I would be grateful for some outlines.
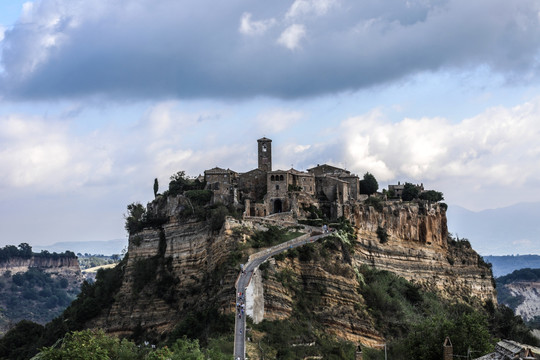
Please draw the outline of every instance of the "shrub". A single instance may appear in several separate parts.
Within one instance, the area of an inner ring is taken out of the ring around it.
[[[213,193],[211,190],[189,190],[184,192],[184,196],[186,196],[191,201],[194,206],[202,206],[207,204],[211,201]]]
[[[383,203],[381,199],[375,196],[370,196],[365,202],[368,206],[372,206],[376,211],[381,212],[383,211]]]
[[[383,244],[387,242],[388,240],[388,235],[385,228],[380,226],[379,225],[376,231],[377,235],[377,236],[381,244]]]

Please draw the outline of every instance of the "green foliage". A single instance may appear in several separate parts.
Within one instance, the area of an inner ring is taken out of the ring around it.
[[[301,224],[312,226],[321,226],[326,222],[322,219],[300,219],[299,218],[298,223]]]
[[[194,206],[203,206],[207,204],[211,201],[213,193],[211,190],[189,190],[184,192],[184,196],[186,196],[191,201]]]
[[[486,307],[486,311],[489,317],[490,328],[493,335],[498,338],[514,340],[518,342],[529,344],[533,346],[540,346],[540,341],[532,335],[529,329],[521,317],[515,315],[512,309],[502,304],[495,308],[492,303],[488,303]]]
[[[146,208],[142,204],[138,203],[132,203],[127,206],[128,213],[125,216],[125,228],[129,234],[132,234],[139,231],[143,229],[143,225],[142,224],[146,214]]]
[[[44,331],[44,327],[40,325],[27,320],[22,320],[3,337],[0,340],[0,358],[5,359],[21,360],[30,358],[35,352],[35,348],[29,347],[28,344],[35,344],[40,338]]]
[[[119,260],[117,257],[101,255],[91,255],[87,256],[78,256],[79,265],[82,270],[105,265],[115,264],[119,262]],[[135,236],[131,239],[134,244],[139,238],[139,246],[142,239],[143,238],[139,236]]]
[[[414,325],[405,340],[407,355],[407,359],[429,360],[434,359],[441,359],[443,354],[442,344],[447,336],[451,339],[453,346],[453,350],[454,354],[463,356],[467,354],[469,349],[476,354],[486,354],[493,350],[492,340],[488,328],[488,324],[486,318],[482,313],[473,311],[463,307],[455,307],[451,309],[454,316],[435,315],[427,318],[419,323]]]
[[[135,359],[137,355],[137,348],[135,344],[126,340],[121,340],[106,335],[103,330],[86,330],[82,331],[75,331],[66,335],[59,346],[46,347],[39,353],[39,360],[59,360],[63,359],[84,360]]]
[[[266,231],[257,231],[252,235],[248,241],[248,246],[255,248],[268,247],[276,245],[285,242],[302,235],[302,233],[294,231],[292,232],[285,228],[269,225]]]
[[[288,186],[288,191],[290,192],[301,191],[303,190],[302,186],[290,184]]]
[[[215,337],[222,335],[229,335],[233,333],[234,327],[234,314],[224,315],[219,313],[216,308],[210,308],[202,311],[188,312],[183,319],[169,335],[168,342],[169,346],[179,339],[186,338],[197,341],[206,346],[210,340],[210,336]]]
[[[142,347],[137,345],[133,342],[126,339],[121,340],[115,337],[107,335],[101,330],[83,330],[66,334],[61,343],[53,346],[43,348],[37,358],[40,360],[61,360],[65,359],[76,360],[179,360],[231,359],[231,356],[224,355],[217,346],[213,346],[212,349],[207,350],[201,349],[197,340],[191,340],[184,337],[177,340],[168,347],[153,349],[147,346]]]
[[[389,237],[385,228],[380,226],[378,226],[376,232],[378,238],[381,244],[383,244],[387,242]]]
[[[159,183],[157,178],[155,178],[153,186],[154,197],[158,197],[157,196],[159,189]]]
[[[414,199],[418,198],[420,191],[416,185],[409,183],[405,183],[403,191],[401,196],[403,201],[411,201]]]
[[[32,257],[41,257],[54,259],[65,258],[76,258],[76,256],[73,252],[69,251],[62,253],[57,253],[55,252],[51,253],[45,250],[40,253],[36,253],[32,252],[32,247],[26,243],[22,243],[17,247],[13,245],[8,245],[0,249],[0,262],[9,260],[13,258],[17,258],[28,259]]]
[[[365,202],[368,206],[372,206],[376,211],[381,212],[383,211],[383,202],[380,198],[373,196],[371,197],[369,197]]]
[[[108,309],[115,299],[114,297],[119,290],[122,283],[124,268],[128,258],[126,256],[118,265],[113,268],[107,269],[99,269],[96,275],[96,280],[92,285],[85,280],[81,287],[81,291],[70,307],[67,308],[62,316],[68,320],[68,330],[80,330],[80,327],[87,321],[100,314],[103,310]]]
[[[523,268],[523,269],[516,270],[509,274],[496,279],[497,283],[502,285],[511,283],[516,282],[535,282],[540,280],[540,269]]]
[[[336,339],[325,334],[324,328],[311,320],[290,317],[288,320],[274,321],[263,320],[260,324],[254,325],[254,328],[265,333],[260,346],[264,348],[265,358],[290,359],[299,359],[322,356],[322,358],[335,360],[342,359],[354,359],[355,347],[352,343]]]
[[[60,314],[71,302],[79,291],[75,288],[68,288],[69,282],[66,278],[59,276],[53,278],[50,274],[45,272],[40,268],[29,268],[28,271],[14,274],[5,274],[0,280],[2,290],[0,292],[0,307],[2,310],[2,316],[0,319],[4,322],[3,326],[6,326],[5,322],[17,322],[24,319],[42,323],[52,320],[56,316]]]
[[[153,228],[157,228],[159,227],[168,221],[168,217],[162,217],[156,214],[148,213],[143,205],[139,203],[132,203],[127,206],[128,213],[124,216],[125,220],[125,228],[130,235],[137,233],[148,227]]]
[[[227,207],[221,204],[220,204],[215,208],[210,210],[208,219],[210,227],[212,231],[219,231],[222,227],[225,221],[227,215],[228,216],[229,215],[229,211]]]
[[[132,288],[135,293],[139,293],[145,286],[149,284],[154,280],[155,280],[159,262],[159,257],[155,256],[148,258],[142,259],[138,259],[134,261],[133,272],[133,279]]]
[[[376,193],[378,189],[378,183],[374,176],[368,172],[366,172],[362,180],[360,180],[360,193],[370,195]]]
[[[169,187],[168,191],[168,195],[175,196],[181,194],[185,191],[192,190],[203,190],[206,184],[198,180],[194,180],[190,179],[186,176],[184,171],[180,171],[171,176],[170,179]]]
[[[439,192],[434,190],[427,190],[418,195],[420,199],[425,200],[432,202],[438,202],[444,200],[443,192]]]

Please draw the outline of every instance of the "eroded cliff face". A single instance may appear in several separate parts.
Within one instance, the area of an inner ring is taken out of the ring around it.
[[[92,321],[90,326],[106,328],[108,332],[119,335],[129,335],[141,328],[146,332],[155,336],[171,331],[177,323],[186,317],[189,312],[206,309],[209,304],[222,313],[231,313],[234,308],[234,285],[238,272],[224,265],[233,250],[237,240],[232,236],[231,225],[237,223],[233,220],[226,221],[221,231],[216,232],[211,230],[207,222],[179,218],[179,213],[189,205],[182,197],[171,197],[149,205],[149,211],[168,219],[164,225],[146,229],[129,237],[128,258],[124,274],[124,279],[111,309]]]
[[[54,278],[61,276],[69,280],[69,289],[78,289],[83,281],[83,276],[78,261],[77,257],[60,257],[56,258],[50,257],[34,257],[24,258],[15,257],[8,260],[0,262],[0,276],[9,271],[12,275],[18,273],[25,273],[31,268],[38,268],[49,274]]]
[[[515,309],[515,314],[522,316],[524,320],[533,320],[536,316],[540,316],[540,282],[536,281],[516,281],[502,286],[509,290],[512,296],[518,297],[522,300]]]
[[[305,305],[302,299],[310,299],[308,311],[312,311],[328,332],[348,340],[368,345],[380,344],[382,339],[366,309],[364,300],[358,290],[359,282],[356,271],[363,264],[392,272],[450,299],[483,302],[490,300],[497,303],[490,269],[479,261],[478,255],[468,246],[447,243],[446,213],[439,205],[423,206],[416,204],[384,203],[382,210],[359,204],[348,212],[356,230],[355,251],[349,254],[339,249],[329,249],[323,261],[302,261],[293,258],[269,259],[268,276],[258,278],[258,317],[270,320],[287,318],[293,315],[294,309]],[[150,212],[168,219],[165,224],[130,236],[127,261],[123,282],[111,309],[92,321],[91,326],[105,327],[108,332],[120,335],[130,335],[139,328],[158,335],[169,331],[190,312],[212,306],[222,313],[233,313],[235,305],[234,286],[239,269],[227,265],[231,258],[246,256],[246,252],[237,255],[237,245],[245,241],[246,231],[239,235],[235,228],[257,228],[257,223],[228,219],[220,231],[212,231],[208,223],[183,219],[178,216],[189,204],[180,197],[159,200],[149,207]],[[381,227],[388,235],[386,242],[382,242],[376,232]]]
[[[446,211],[438,204],[429,204],[386,202],[381,212],[372,207],[364,205],[357,206],[352,213],[352,220],[357,230],[357,240],[354,258],[355,265],[369,264],[380,269],[391,271],[412,282],[417,283],[428,289],[436,291],[446,298],[467,301],[478,301],[482,303],[490,300],[496,304],[496,297],[491,268],[484,263],[479,255],[466,243],[448,241]],[[379,226],[388,234],[387,242],[382,242],[377,233]]]

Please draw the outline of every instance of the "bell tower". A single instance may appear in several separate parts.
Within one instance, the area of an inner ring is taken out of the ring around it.
[[[258,169],[262,170],[266,172],[272,171],[272,157],[271,146],[272,140],[264,137],[257,140],[258,144]]]

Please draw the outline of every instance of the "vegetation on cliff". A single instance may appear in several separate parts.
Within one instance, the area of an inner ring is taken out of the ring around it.
[[[316,280],[315,272],[322,265],[329,277],[334,276],[332,287],[339,286],[341,276],[345,279],[353,277],[357,279],[356,294],[337,294],[343,298],[355,296],[358,300],[351,309],[342,311],[348,314],[356,313],[385,339],[390,359],[442,359],[442,344],[448,335],[454,344],[454,354],[466,355],[469,348],[478,355],[490,352],[498,338],[511,339],[533,345],[537,343],[520,317],[516,317],[507,306],[495,306],[490,301],[481,308],[478,302],[466,303],[459,296],[452,300],[443,300],[439,296],[388,271],[383,271],[364,265],[356,268],[351,261],[350,252],[354,251],[354,247],[349,247],[348,231],[342,229],[343,236],[328,237],[320,243],[312,243],[275,256],[276,264],[272,265],[268,262],[260,267],[264,280],[278,283],[286,289],[288,298],[292,299],[292,314],[284,320],[263,322],[253,326],[260,342],[259,346],[265,355],[294,359],[310,356],[321,356],[325,358],[346,359],[353,358],[354,348],[352,344],[343,343],[338,347],[343,351],[339,354],[322,345],[325,341],[336,342],[329,335],[327,302],[334,296],[323,280]],[[448,242],[457,261],[461,261],[457,254],[470,248],[468,241],[450,238]],[[380,350],[364,348],[364,359],[384,359],[384,353]],[[477,259],[478,266],[490,268],[489,264]],[[301,272],[290,270],[300,267],[305,270]]]
[[[22,320],[28,320],[42,324],[46,323],[61,313],[71,302],[79,292],[80,279],[75,272],[62,273],[62,268],[59,266],[55,274],[51,274],[51,266],[61,259],[76,259],[74,252],[52,253],[45,251],[34,253],[30,245],[23,243],[17,247],[11,244],[0,249],[0,261],[6,269],[0,277],[0,333],[4,333],[16,323]],[[47,270],[39,265],[43,262],[47,264]],[[8,269],[19,269],[17,274]],[[27,268],[27,271],[20,271],[21,268]]]
[[[540,283],[540,269],[523,268],[523,269],[516,270],[507,275],[496,278],[496,282],[498,290],[497,297],[499,302],[506,305],[514,311],[516,311],[517,307],[525,302],[525,297],[522,295],[513,293],[507,285],[511,285],[517,283]],[[529,326],[536,329],[540,329],[540,315],[530,316],[527,322]]]
[[[127,255],[115,269],[99,270],[95,284],[84,283],[78,297],[64,313],[45,326],[21,322],[0,341],[0,358],[26,359],[44,346],[43,358],[61,358],[83,346],[96,346],[94,353],[113,358],[123,351],[125,359],[182,358],[205,356],[217,359],[230,358],[234,320],[230,305],[239,264],[258,248],[272,246],[299,235],[297,229],[268,226],[266,232],[241,225],[229,232],[222,230],[225,216],[236,211],[219,204],[210,205],[207,191],[180,174],[169,183],[169,191],[157,196],[148,209],[136,203],[129,207],[126,222],[132,248],[142,250],[129,261]],[[316,243],[310,243],[276,256],[274,261],[260,266],[262,277],[281,291],[274,299],[283,315],[280,320],[251,324],[249,335],[265,358],[296,359],[311,356],[321,356],[326,359],[352,359],[357,346],[342,339],[350,335],[360,337],[358,328],[373,339],[386,339],[387,348],[393,359],[440,359],[444,337],[450,336],[454,344],[454,354],[463,355],[468,347],[479,353],[489,352],[496,338],[508,338],[533,344],[526,327],[508,308],[488,304],[483,308],[463,304],[467,299],[442,300],[433,293],[392,273],[360,265],[357,230],[344,218],[328,225],[337,232]],[[133,321],[129,318],[120,330],[124,334],[131,332],[129,341],[112,339],[100,332],[81,331],[101,318],[110,321],[111,309],[117,309],[116,319],[120,319],[120,307],[132,309],[154,303],[171,318],[162,328],[148,326],[152,319],[139,312]],[[448,264],[490,267],[475,257],[468,242],[451,239],[441,246],[448,254]],[[176,234],[184,239],[183,225],[192,233],[203,232],[204,236],[187,237],[189,242],[182,261],[174,258],[168,250],[175,246],[185,246],[187,242],[168,242],[164,224],[170,219],[164,215],[172,216],[181,223]],[[393,243],[388,234],[390,226],[380,224],[368,246]],[[303,209],[311,221],[329,221],[315,206]],[[146,341],[156,344],[159,350],[133,353],[135,344],[142,345]],[[364,348],[364,359],[382,359],[382,352]],[[174,196],[175,215],[166,214],[167,196]],[[371,197],[367,205],[377,210],[385,205],[379,198]],[[425,200],[419,200],[418,213],[426,214]],[[466,260],[459,257],[462,253],[470,255]],[[485,278],[490,272],[482,270]],[[446,237],[446,223],[442,228]],[[121,287],[126,293],[117,293]]]
[[[40,253],[36,253],[32,251],[32,247],[26,243],[21,243],[18,247],[13,245],[8,245],[0,249],[0,262],[4,262],[13,259],[29,259],[33,257],[40,258],[47,258],[56,260],[62,258],[69,258],[76,259],[76,254],[70,251],[66,251],[62,253],[50,252],[46,250],[41,251]]]
[[[146,343],[141,346],[137,346],[134,342],[127,339],[120,339],[107,335],[101,330],[83,330],[66,334],[62,341],[52,346],[43,348],[36,358],[38,360],[74,359],[89,360],[159,360],[163,359],[176,360],[204,360],[208,359],[217,360],[223,360],[232,358],[222,353],[220,349],[214,346],[206,349],[201,349],[197,340],[190,340],[185,337],[177,340],[168,347],[157,348],[153,345]]]
[[[22,321],[10,330],[6,334],[0,341],[0,359],[28,359],[39,351],[40,347],[52,345],[70,331],[82,330],[85,326],[86,322],[98,315],[103,311],[108,311],[123,279],[123,272],[126,258],[114,268],[98,271],[95,283],[91,284],[84,281],[81,287],[81,291],[76,298],[62,314],[43,326],[29,321]]]

